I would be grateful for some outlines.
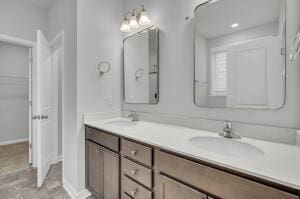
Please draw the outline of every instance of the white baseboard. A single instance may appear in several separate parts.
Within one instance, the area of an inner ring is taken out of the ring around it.
[[[63,179],[63,186],[64,188],[67,192],[71,198],[72,199],[85,199],[91,195],[91,193],[87,190],[85,189],[81,191],[78,194],[76,191],[66,179]]]
[[[85,199],[89,197],[90,195],[91,197],[91,193],[86,189],[83,190],[77,194],[77,199]]]
[[[54,162],[54,164],[62,161],[63,160],[62,155],[58,155],[60,156],[57,156],[57,158]]]
[[[6,145],[19,143],[29,141],[29,138],[25,138],[25,139],[12,140],[10,141],[0,142],[0,146]]]

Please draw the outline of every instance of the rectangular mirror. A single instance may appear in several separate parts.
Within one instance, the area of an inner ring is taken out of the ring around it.
[[[123,67],[124,67],[123,73],[124,77],[124,99],[126,103],[143,104],[157,104],[159,97],[159,89],[158,85],[159,79],[159,72],[158,57],[159,53],[158,44],[159,41],[158,36],[159,31],[158,28],[151,27],[127,38],[124,41],[123,47],[124,59]]]
[[[194,100],[195,104],[202,107],[221,108],[276,109],[281,108],[285,102],[285,39],[286,31],[285,0],[212,0],[198,6],[195,10],[194,17],[194,64],[195,62]]]

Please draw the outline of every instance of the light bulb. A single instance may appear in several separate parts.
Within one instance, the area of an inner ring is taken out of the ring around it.
[[[131,30],[130,25],[129,27],[129,23],[127,19],[124,19],[122,25],[120,29],[122,32],[130,32]]]
[[[137,21],[137,17],[133,14],[130,19],[129,26],[133,29],[135,29],[139,27],[139,25]]]
[[[147,12],[143,9],[140,14],[139,21],[137,22],[141,25],[147,25],[151,22],[147,15]]]
[[[231,25],[231,28],[235,28],[239,26],[239,24],[237,23],[235,23]]]

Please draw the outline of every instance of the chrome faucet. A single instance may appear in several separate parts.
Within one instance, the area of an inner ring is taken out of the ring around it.
[[[128,116],[131,120],[133,123],[135,121],[139,121],[139,119],[135,111],[132,111]]]
[[[226,121],[228,120],[224,121],[224,126],[222,132],[221,134],[220,132],[220,135],[226,138],[235,139],[241,139],[241,136],[237,135],[234,131],[232,127],[232,122],[230,121]]]

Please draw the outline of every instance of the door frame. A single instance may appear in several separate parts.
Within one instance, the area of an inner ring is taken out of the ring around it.
[[[62,141],[61,139],[62,147],[62,153],[60,157],[58,154],[58,131],[54,130],[53,133],[54,146],[53,163],[58,163],[56,162],[62,161],[63,163],[64,145],[63,147],[64,141],[64,114],[64,74],[65,62],[64,58],[65,46],[65,36],[64,29],[60,31],[51,39],[49,43],[50,47],[52,50],[52,56],[54,51],[60,48],[61,48],[61,97],[61,107],[62,110],[61,115],[62,122],[61,120]],[[54,99],[56,100],[54,108],[56,113],[58,113],[58,99]],[[55,121],[59,121],[57,117]]]
[[[32,164],[34,167],[36,164],[35,147],[32,143],[33,143],[34,136],[32,132],[32,106],[32,69],[35,64],[34,60],[35,56],[36,43],[32,41],[12,36],[1,34],[0,35],[0,41],[18,45],[24,46],[29,48],[29,57],[28,55],[29,63],[28,67],[29,77],[29,82],[28,86],[29,90],[28,89],[29,97],[29,145],[29,164]]]

